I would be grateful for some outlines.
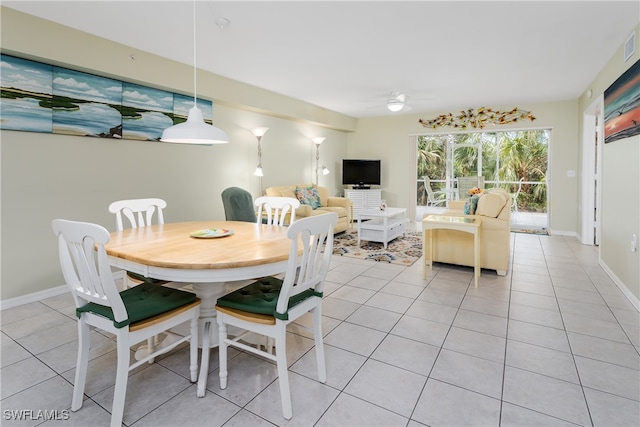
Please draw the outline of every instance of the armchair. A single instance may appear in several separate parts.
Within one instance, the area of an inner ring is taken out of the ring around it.
[[[507,191],[503,189],[496,188],[488,191],[480,196],[475,214],[469,216],[482,218],[480,229],[480,262],[482,268],[496,270],[498,275],[505,276],[508,270],[511,238],[510,231],[511,203],[511,197]],[[438,262],[468,266],[474,266],[473,238],[470,234],[452,230],[434,230],[434,240],[433,261]],[[450,201],[449,208],[444,214],[464,216],[465,200]],[[428,252],[425,256],[429,256]]]

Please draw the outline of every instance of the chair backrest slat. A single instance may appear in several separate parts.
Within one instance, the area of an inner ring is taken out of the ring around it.
[[[301,219],[290,225],[287,231],[287,235],[292,242],[285,276],[276,307],[277,313],[286,313],[288,304],[290,298],[309,289],[313,289],[318,292],[322,292],[323,287],[333,250],[333,230],[338,220],[337,213],[328,213]],[[302,255],[298,256],[298,250],[302,246]]]
[[[130,228],[144,227],[152,224],[154,214],[157,212],[157,224],[164,224],[163,210],[167,205],[164,200],[157,198],[146,198],[142,199],[132,199],[115,201],[109,205],[109,212],[116,214],[116,222],[117,230],[120,231],[124,230],[123,216],[129,221]]]
[[[95,224],[57,219],[52,222],[53,230],[58,239],[60,263],[64,278],[73,296],[77,308],[89,302],[111,307],[115,320],[119,322],[127,319],[127,313],[114,280],[104,245],[111,239],[109,233],[104,227]]]
[[[255,204],[258,208],[257,217],[257,222],[261,224],[263,217],[263,211],[267,216],[267,224],[284,226],[288,212],[290,214],[289,225],[295,221],[295,211],[300,205],[300,201],[294,198],[288,197],[263,196],[255,199]]]

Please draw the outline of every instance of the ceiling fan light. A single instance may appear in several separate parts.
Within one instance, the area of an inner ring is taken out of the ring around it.
[[[165,129],[162,134],[160,141],[163,142],[182,144],[211,145],[216,144],[229,143],[228,138],[225,132],[220,129],[205,123],[203,118],[202,111],[194,105],[189,111],[188,117],[186,121]]]
[[[387,103],[387,107],[390,111],[394,112],[398,112],[399,111],[404,107],[404,103],[398,100],[389,100]]]

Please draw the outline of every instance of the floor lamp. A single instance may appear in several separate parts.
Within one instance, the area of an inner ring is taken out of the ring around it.
[[[257,127],[250,130],[256,137],[258,141],[258,164],[253,174],[258,177],[259,181],[259,196],[262,196],[262,184],[263,170],[261,162],[261,140],[264,135],[269,128],[267,127]]]
[[[320,167],[319,162],[319,147],[326,138],[324,137],[316,137],[312,139],[312,140],[316,147],[316,160],[315,177],[315,181],[316,187],[318,186],[319,182],[319,176],[318,174],[321,169],[323,173],[321,174],[326,175],[330,173],[330,170],[325,166]]]

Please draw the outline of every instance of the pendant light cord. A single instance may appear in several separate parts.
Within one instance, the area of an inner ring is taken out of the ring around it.
[[[194,49],[193,54],[194,72],[193,70],[194,78],[193,76],[194,84],[194,107],[197,107],[197,71],[196,73],[197,67],[197,60],[196,37],[196,0],[194,0],[193,3],[193,45]]]

